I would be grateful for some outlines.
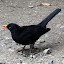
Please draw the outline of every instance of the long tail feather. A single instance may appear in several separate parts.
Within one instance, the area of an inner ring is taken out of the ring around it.
[[[58,8],[58,9],[55,10],[51,13],[50,13],[41,23],[37,24],[43,27],[46,27],[47,23],[55,16],[62,10]]]

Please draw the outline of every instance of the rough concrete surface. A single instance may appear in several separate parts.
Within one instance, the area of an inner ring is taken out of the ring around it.
[[[64,0],[0,0],[0,64],[64,64]],[[60,13],[53,18],[48,24],[47,27],[51,28],[51,30],[47,33],[39,38],[39,40],[35,43],[35,47],[38,49],[33,52],[34,54],[33,58],[30,57],[30,55],[29,46],[26,46],[26,51],[25,49],[24,54],[28,54],[28,56],[26,56],[26,57],[21,54],[21,52],[17,52],[17,50],[22,48],[23,47],[22,45],[18,45],[12,40],[11,35],[8,29],[2,27],[1,25],[12,23],[12,22],[17,24],[21,26],[31,25],[33,24],[37,24],[41,22],[46,16],[56,9],[59,8],[61,8],[62,9]],[[45,49],[46,49],[49,48],[51,49],[51,53],[49,54],[47,54],[43,55],[44,48]],[[40,6],[41,3],[50,3],[54,5],[51,6]],[[46,42],[43,42],[44,41]]]

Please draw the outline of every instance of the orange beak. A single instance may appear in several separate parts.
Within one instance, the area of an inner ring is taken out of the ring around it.
[[[7,25],[1,25],[6,28],[7,28]]]

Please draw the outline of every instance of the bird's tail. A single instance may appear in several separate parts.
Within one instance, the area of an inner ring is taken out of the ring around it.
[[[37,25],[39,25],[43,27],[46,27],[47,23],[56,15],[61,11],[61,9],[57,9],[55,10],[46,17],[42,22]]]

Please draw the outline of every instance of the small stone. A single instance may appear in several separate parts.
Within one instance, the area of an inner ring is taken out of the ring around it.
[[[33,55],[30,55],[30,58],[33,58]]]
[[[64,25],[60,27],[60,28],[64,28]]]
[[[53,60],[49,60],[49,63],[47,64],[53,64]]]
[[[10,52],[14,52],[14,50],[13,49],[9,49]]]
[[[33,55],[30,55],[30,58],[35,58],[37,56]]]
[[[29,6],[29,8],[33,8],[33,6]]]
[[[41,44],[42,43],[47,42],[43,39],[38,39],[38,45],[40,41]]]
[[[7,39],[11,39],[9,37],[5,37]]]
[[[46,48],[43,52],[44,54],[48,54],[51,53],[51,49],[49,47],[47,50]]]
[[[33,3],[29,3],[28,7],[31,8],[33,8],[33,6],[34,8]]]

